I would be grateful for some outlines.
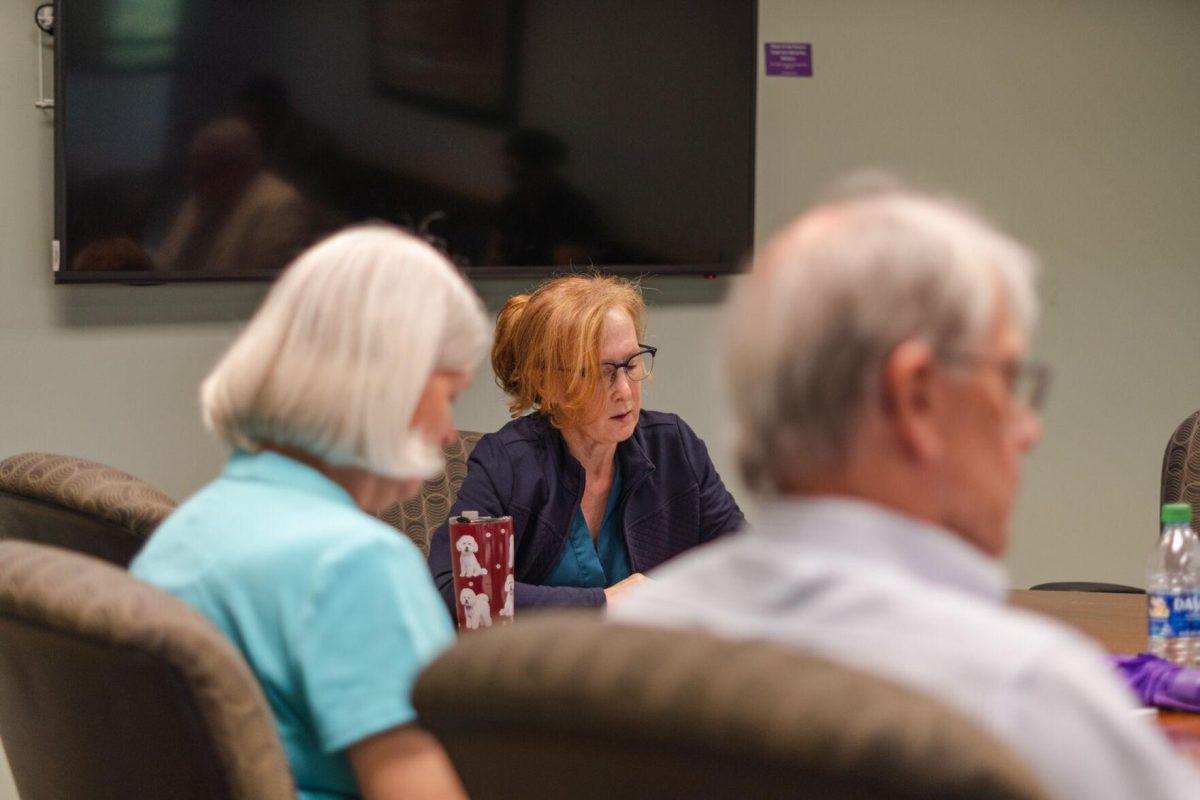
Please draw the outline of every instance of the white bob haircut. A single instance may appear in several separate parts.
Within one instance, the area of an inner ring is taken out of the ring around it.
[[[325,239],[300,255],[282,274],[246,328],[202,384],[200,394],[204,423],[233,447],[256,452],[266,443],[297,448],[331,465],[357,467],[384,476],[401,479],[430,477],[444,467],[439,445],[411,428],[410,422],[430,376],[436,370],[473,371],[489,344],[483,304],[449,262],[431,246],[397,229],[377,224],[351,228]]]
[[[985,335],[1002,307],[1027,336],[1032,333],[1038,311],[1034,258],[1024,247],[954,202],[896,188],[886,188],[817,205],[775,236],[762,251],[734,294],[728,309],[726,363],[734,409],[734,432],[738,463],[747,485],[768,495],[845,457],[862,414],[879,401],[879,375],[888,354],[909,339],[925,341],[940,354],[971,350]]]

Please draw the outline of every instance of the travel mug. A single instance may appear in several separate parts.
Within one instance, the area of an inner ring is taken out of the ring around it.
[[[512,623],[514,615],[514,595],[515,591],[513,525],[512,517],[481,517],[475,512],[468,511],[450,520],[449,533],[454,580],[454,594],[459,630],[474,630]]]

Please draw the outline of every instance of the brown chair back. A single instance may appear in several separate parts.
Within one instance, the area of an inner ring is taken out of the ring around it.
[[[173,499],[148,484],[126,473],[96,462],[68,456],[31,452],[0,460],[0,539],[15,538],[43,543],[91,555],[121,566],[127,566],[152,531],[176,507]]]
[[[98,559],[28,542],[0,540],[0,733],[21,800],[127,800],[131,798],[171,798],[175,800],[281,800],[295,797],[286,758],[260,686],[238,653],[217,629],[177,599]]]
[[[429,541],[433,531],[446,520],[467,472],[467,460],[482,434],[470,431],[459,431],[456,440],[444,448],[446,467],[443,473],[425,482],[418,496],[411,500],[395,504],[379,513],[379,517],[407,535],[421,550],[423,554],[428,555]]]
[[[1200,530],[1200,447],[1200,411],[1196,411],[1181,422],[1168,441],[1163,455],[1160,491],[1160,504],[1186,502],[1192,506],[1192,524],[1194,529]],[[1156,510],[1156,523],[1158,515]]]
[[[545,614],[514,626],[463,637],[420,676],[413,695],[420,722],[443,742],[473,800],[511,800],[534,797],[570,797],[578,800],[624,798],[909,798],[1034,800],[1046,796],[1019,758],[970,721],[918,692],[780,645],[725,640],[698,632],[620,626],[576,614]]]

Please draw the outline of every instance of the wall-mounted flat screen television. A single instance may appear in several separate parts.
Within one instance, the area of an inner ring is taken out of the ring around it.
[[[552,274],[579,267],[652,274],[732,272],[752,242],[757,18],[753,0],[93,0],[58,0],[55,26],[58,282],[141,282],[270,279],[304,246],[346,225],[377,219],[408,227],[440,247],[472,277]]]

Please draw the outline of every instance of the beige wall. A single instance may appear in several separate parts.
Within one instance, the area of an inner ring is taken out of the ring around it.
[[[767,39],[813,41],[816,78],[760,80],[758,210],[764,228],[782,221],[815,186],[856,165],[877,164],[927,184],[952,190],[972,200],[1042,255],[1047,306],[1037,350],[1056,368],[1043,445],[1028,463],[1009,564],[1015,584],[1074,577],[1141,584],[1144,556],[1154,538],[1160,460],[1164,443],[1176,424],[1200,404],[1200,374],[1195,355],[1200,336],[1197,211],[1200,207],[1200,109],[1194,100],[1200,61],[1191,33],[1200,25],[1200,5],[1188,2],[1099,0],[1045,3],[920,1],[790,2],[762,2],[760,27]]]
[[[788,218],[820,185],[846,169],[871,163],[968,197],[1043,254],[1047,311],[1038,350],[1057,369],[1044,444],[1029,462],[1010,563],[1015,584],[1074,577],[1141,583],[1143,555],[1153,538],[1161,446],[1176,423],[1200,404],[1200,374],[1192,353],[1200,337],[1200,281],[1194,262],[1200,247],[1200,157],[1195,82],[1200,63],[1188,35],[1200,26],[1200,6],[1189,2],[1094,0],[1057,3],[761,0],[763,40],[813,42],[815,79],[760,79],[758,206],[760,234]],[[193,491],[218,468],[223,455],[197,422],[193,387],[260,296],[260,286],[53,287],[47,265],[52,230],[52,141],[50,117],[34,109],[36,39],[30,22],[37,0],[0,3],[0,440],[0,454],[41,448],[94,457],[141,475],[178,497]],[[721,285],[681,278],[656,284],[650,339],[663,348],[651,405],[680,412],[710,441],[721,472],[732,478],[720,437],[721,405],[712,367]],[[460,426],[490,431],[505,420],[497,391],[483,375],[461,403]],[[517,283],[483,285],[493,309]]]

